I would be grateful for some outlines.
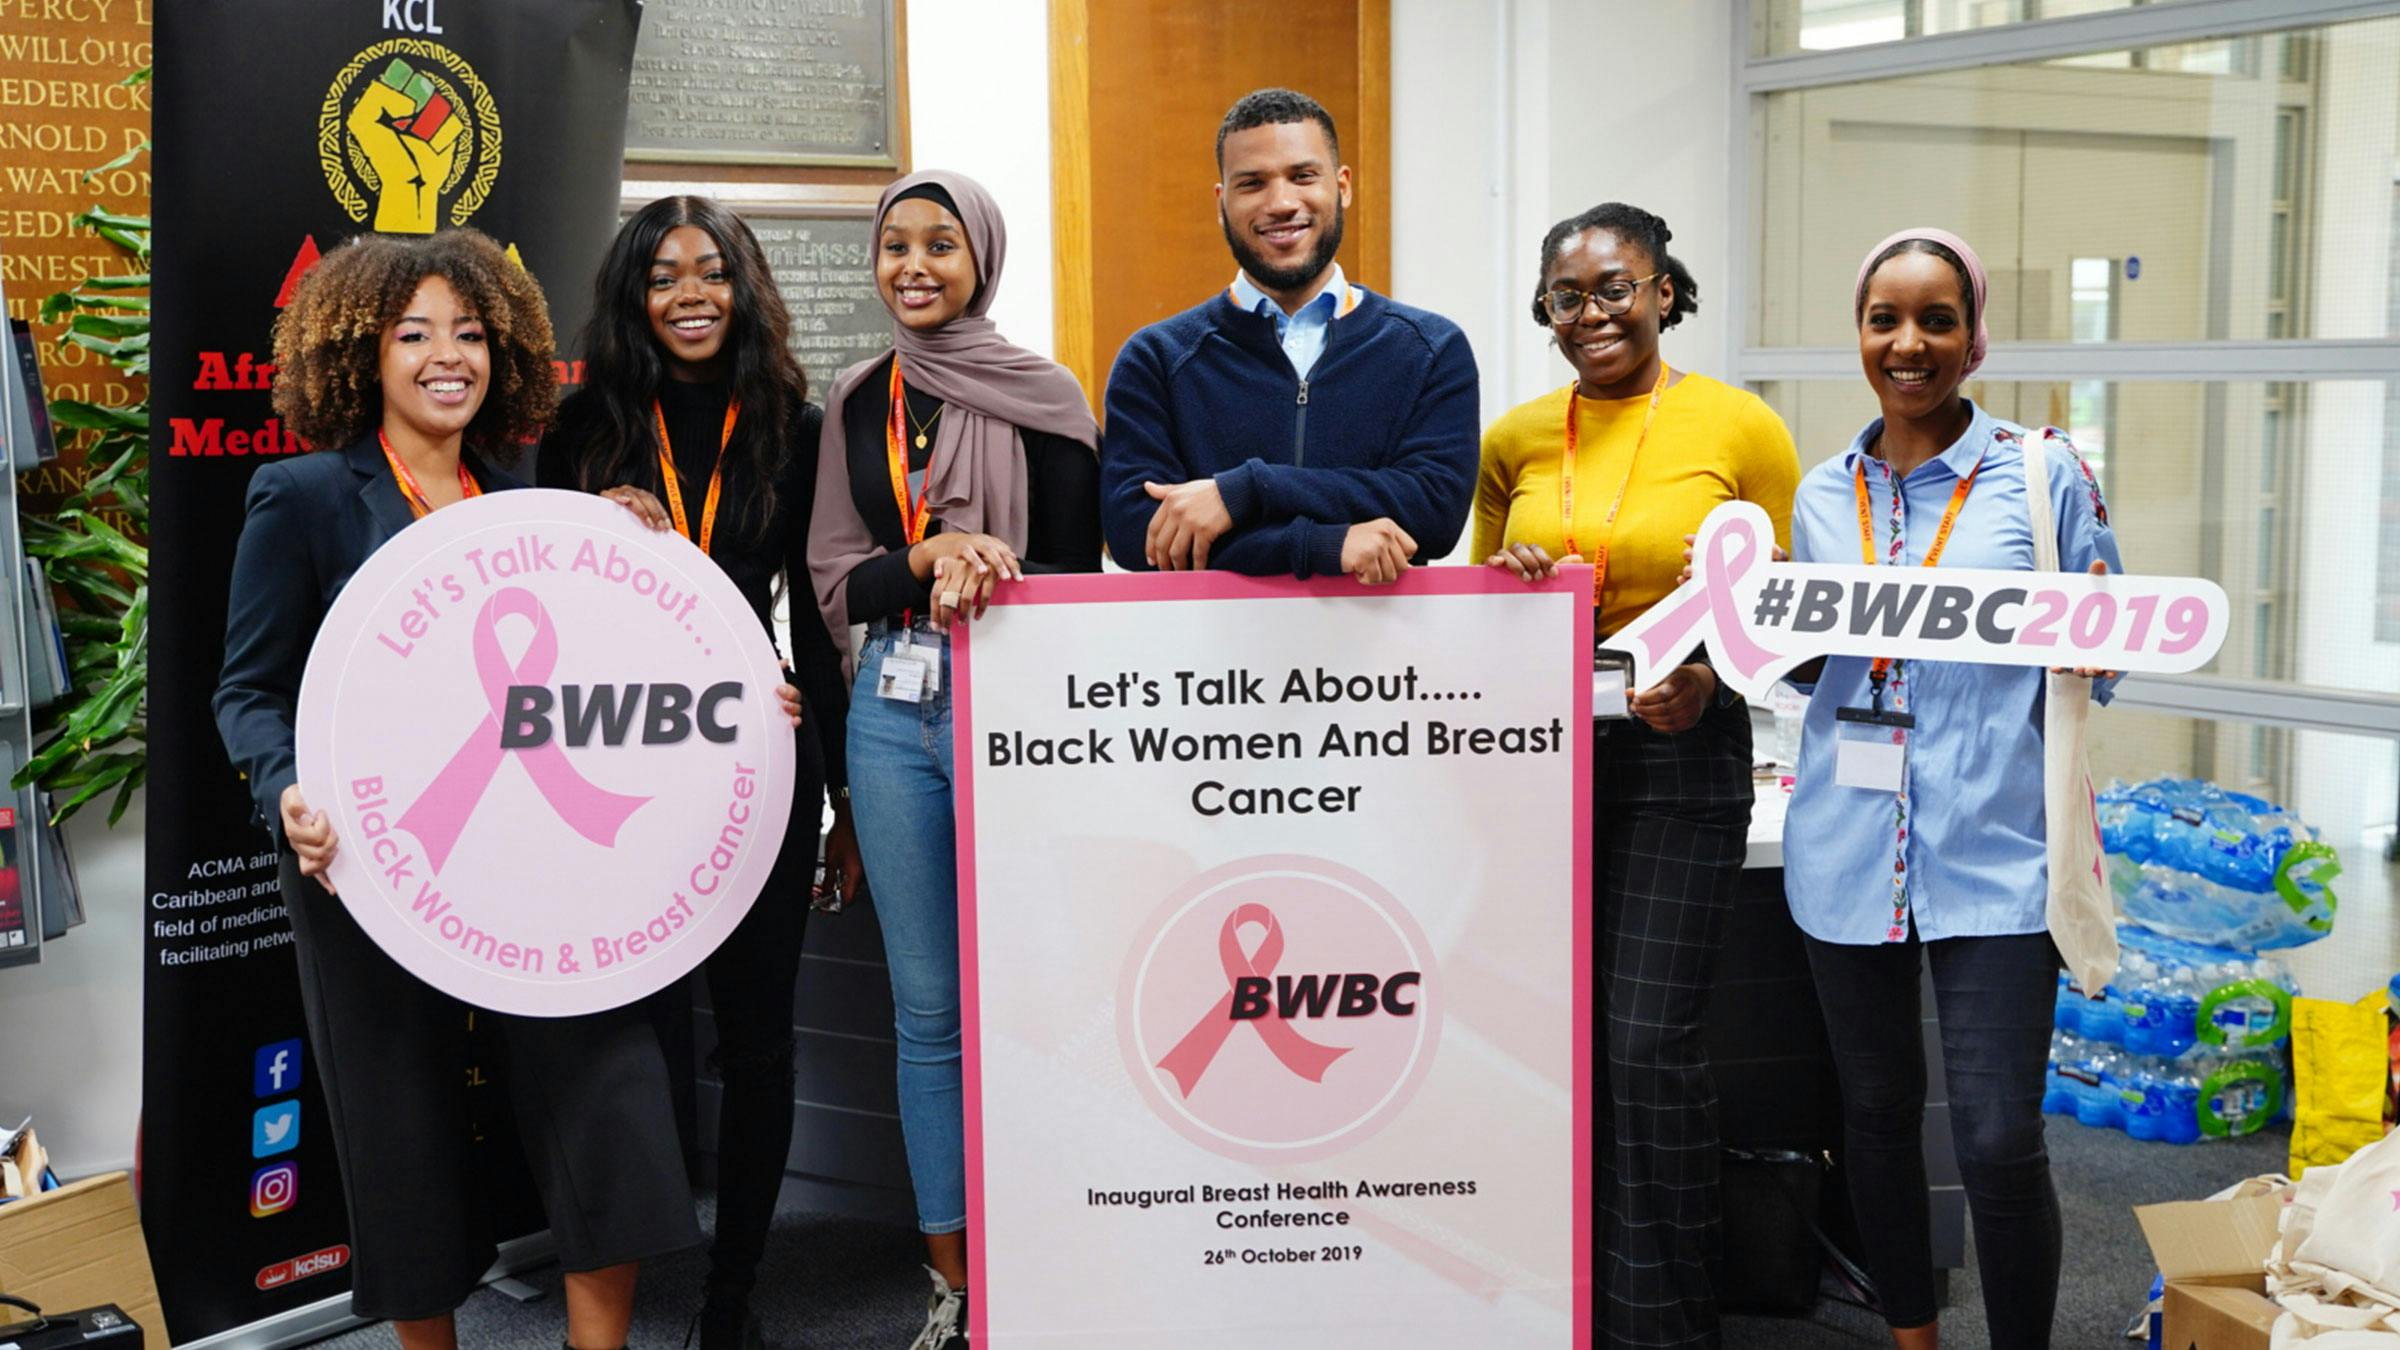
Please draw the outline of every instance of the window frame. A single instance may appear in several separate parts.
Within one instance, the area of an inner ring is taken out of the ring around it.
[[[1765,160],[1758,115],[1768,94],[1992,65],[2018,64],[2100,52],[2303,30],[2400,14],[2400,0],[2185,0],[1902,39],[1847,48],[1752,55],[1756,0],[1734,0],[1728,200],[1734,247],[1726,308],[1735,318],[1731,380],[1756,392],[1763,382],[1855,379],[1858,353],[1850,346],[1759,346],[1760,251],[1739,243],[1756,237],[1757,195]],[[1995,342],[1978,377],[1998,381],[2068,383],[2079,380],[2312,384],[2333,381],[2400,381],[2400,334],[2378,339],[2203,340],[2184,342]],[[2199,719],[2231,719],[2277,727],[2373,734],[2400,741],[2400,695],[2211,675],[2136,675],[2124,680],[2117,698],[2124,706]]]

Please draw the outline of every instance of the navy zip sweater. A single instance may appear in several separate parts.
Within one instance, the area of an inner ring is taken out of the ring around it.
[[[1145,570],[1144,539],[1157,505],[1144,483],[1177,484],[1214,476],[1234,524],[1211,548],[1209,565],[1251,575],[1338,576],[1344,539],[1350,526],[1388,516],[1416,541],[1418,562],[1440,557],[1456,545],[1470,510],[1480,456],[1478,378],[1469,344],[1454,323],[1363,290],[1355,309],[1331,323],[1325,346],[1306,381],[1299,377],[1277,340],[1273,318],[1241,310],[1223,291],[1200,306],[1140,330],[1122,348],[1108,382],[1100,459],[1103,526],[1113,558],[1127,569]]]

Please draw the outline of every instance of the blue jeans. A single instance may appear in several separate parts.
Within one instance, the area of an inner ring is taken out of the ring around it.
[[[943,647],[941,692],[917,704],[877,696],[876,675],[894,640],[879,628],[861,651],[845,730],[853,820],[884,941],[895,1006],[898,1101],[921,1231],[931,1234],[959,1232],[966,1227],[959,947],[949,652]]]

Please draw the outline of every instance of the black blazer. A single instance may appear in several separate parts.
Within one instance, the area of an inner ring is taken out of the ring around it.
[[[230,760],[248,779],[258,821],[280,839],[280,794],[296,780],[294,719],[299,689],[311,646],[329,606],[367,557],[415,520],[372,432],[338,451],[320,451],[272,463],[256,472],[248,487],[245,523],[237,545],[229,592],[223,666],[212,706]],[[486,492],[524,487],[468,451],[466,466]]]

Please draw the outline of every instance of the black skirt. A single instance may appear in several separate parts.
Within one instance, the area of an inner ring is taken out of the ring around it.
[[[466,1082],[468,1007],[404,971],[362,931],[339,899],[299,872],[296,856],[286,850],[280,879],[296,947],[308,1033],[326,1102],[350,1218],[354,1312],[370,1319],[414,1319],[443,1315],[463,1301],[496,1258],[491,1217],[473,1177],[473,1126]],[[538,1018],[478,1011],[475,1021],[496,1030],[505,1053],[498,1069],[510,1096],[529,1171],[540,1193],[563,1269],[594,1270],[695,1246],[701,1240],[684,1174],[663,1056],[653,1029],[636,1006],[578,1017]]]

